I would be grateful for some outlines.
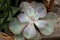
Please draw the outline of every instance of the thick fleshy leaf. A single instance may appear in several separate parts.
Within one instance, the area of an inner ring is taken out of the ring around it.
[[[29,6],[26,10],[28,16],[32,18],[32,16],[33,18],[35,14],[35,10],[31,7],[33,6]]]
[[[38,3],[34,1],[31,3],[36,12],[40,18],[45,17],[47,13],[46,9],[43,3]]]
[[[21,35],[15,35],[14,38],[14,40],[25,40],[25,38]]]
[[[36,9],[36,6],[37,2],[35,1],[34,0],[31,4],[34,9]]]
[[[46,26],[46,21],[42,20],[39,20],[34,22],[38,29],[44,29]]]
[[[20,14],[17,16],[20,22],[23,23],[29,23],[27,22],[31,21],[29,17],[25,14]]]
[[[43,19],[50,22],[50,20],[53,24],[57,23],[57,15],[55,13],[51,12],[49,12]]]
[[[47,12],[45,7],[44,4],[40,3],[37,3],[36,8],[36,13],[39,14],[40,18],[42,18],[46,16]]]
[[[9,28],[12,33],[16,34],[20,34],[25,26],[26,26],[26,24],[22,24],[16,19],[15,19],[9,23]]]
[[[47,36],[51,35],[54,31],[54,25],[56,25],[52,23],[54,22],[47,22],[45,29],[39,31],[42,33],[42,34]]]
[[[19,7],[22,8],[27,8],[30,4],[27,2],[21,2]]]
[[[36,34],[36,32],[35,28],[33,24],[29,24],[24,30],[23,33],[24,37],[26,37],[28,39],[33,38]]]
[[[26,12],[27,10],[26,9],[31,5],[27,2],[22,2],[19,7],[20,8],[22,8],[20,10],[25,13],[28,13]]]
[[[44,18],[44,19],[49,20],[56,20],[57,18],[56,14],[52,12],[49,12]]]
[[[27,40],[41,40],[41,36],[42,37],[38,31],[37,32],[36,36],[30,39]]]

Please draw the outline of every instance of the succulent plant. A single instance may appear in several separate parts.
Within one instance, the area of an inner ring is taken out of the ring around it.
[[[33,3],[23,2],[20,4],[19,8],[22,8],[20,9],[23,12],[19,14],[19,15],[17,15],[17,18],[14,18],[13,21],[9,23],[10,26],[9,26],[9,28],[13,34],[14,33],[15,35],[19,35],[15,37],[16,38],[16,40],[19,40],[19,38],[22,38],[20,37],[21,35],[20,35],[22,33],[22,35],[26,38],[30,40],[34,39],[33,40],[39,40],[41,37],[40,37],[41,35],[40,35],[40,32],[41,32],[41,34],[45,35],[45,36],[48,36],[51,35],[54,32],[54,26],[56,22],[56,15],[54,13],[50,12],[47,14],[47,12],[46,9],[43,3],[32,2]],[[34,38],[37,37],[38,34],[39,34],[38,38]],[[39,29],[37,30],[37,28]],[[34,24],[36,24],[34,25]],[[35,25],[37,25],[35,26]],[[39,30],[39,31],[38,31]]]

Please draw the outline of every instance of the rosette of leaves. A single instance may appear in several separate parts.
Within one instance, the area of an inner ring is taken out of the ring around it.
[[[13,19],[13,16],[19,11],[18,4],[19,3],[19,0],[14,0],[13,2],[12,0],[0,0],[0,31],[5,32],[5,33],[8,33],[8,28],[9,26],[8,25],[11,20]],[[14,3],[13,3],[14,2]],[[14,5],[13,5],[14,4]]]
[[[9,23],[9,28],[12,33],[15,34],[14,39],[17,40],[21,40],[19,39],[24,40],[25,40],[25,38],[29,40],[40,40],[41,36],[42,33],[44,35],[47,36],[51,35],[54,31],[55,26],[54,28],[54,26],[56,22],[56,16],[53,12],[49,12],[47,13],[46,9],[43,3],[39,3],[35,2],[30,3],[26,2],[22,2],[19,7],[20,8],[22,8],[19,10],[23,11],[18,15],[17,14],[17,18],[14,18],[12,22],[11,20]],[[41,34],[40,35],[40,33],[41,33]]]

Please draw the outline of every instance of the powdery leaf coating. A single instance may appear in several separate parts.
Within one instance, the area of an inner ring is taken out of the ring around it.
[[[9,28],[12,33],[16,34],[16,35],[21,33],[23,29],[27,24],[23,24],[21,23],[16,19],[13,20],[13,21],[9,23]]]
[[[33,24],[29,24],[24,30],[23,32],[24,38],[25,36],[28,40],[29,39],[33,37],[36,35],[36,30]]]
[[[40,18],[42,18],[46,16],[47,12],[44,4],[42,3],[38,3],[33,1],[32,3],[31,3],[33,8],[34,8],[36,13],[37,13]]]
[[[17,17],[19,21],[19,22],[24,23],[29,23],[27,22],[31,21],[29,17],[25,14],[19,14]]]
[[[42,30],[39,31],[44,35],[48,36],[52,34],[53,33],[55,28],[54,27],[55,23],[54,25],[53,22],[50,21],[49,23],[47,20],[46,28]]]
[[[21,8],[21,11],[29,7],[31,5],[27,2],[21,2],[20,6],[18,7]]]
[[[38,29],[44,29],[46,26],[46,21],[44,20],[39,20],[34,22]]]
[[[56,14],[52,12],[48,12],[48,14],[44,17],[46,21],[47,20],[56,20],[57,16]]]

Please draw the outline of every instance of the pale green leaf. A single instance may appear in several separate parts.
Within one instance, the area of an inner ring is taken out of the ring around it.
[[[39,31],[44,35],[47,36],[51,35],[54,31],[55,27],[53,26],[56,25],[52,23],[54,22],[48,22],[48,20],[45,28],[45,29]]]
[[[24,38],[25,37],[28,39],[33,38],[36,34],[36,30],[33,24],[31,24],[27,25],[27,26],[23,31]]]
[[[9,28],[11,32],[17,35],[20,34],[26,25],[26,23],[24,24],[20,23],[15,17],[13,20],[13,22],[12,20],[9,24]]]
[[[31,21],[29,17],[27,15],[22,13],[23,14],[19,14],[17,17],[21,23],[29,23]]]
[[[57,19],[57,15],[56,14],[52,12],[48,12],[48,14],[43,18],[46,20],[56,20]]]
[[[46,26],[46,21],[44,20],[39,20],[34,22],[38,29],[44,29]]]

